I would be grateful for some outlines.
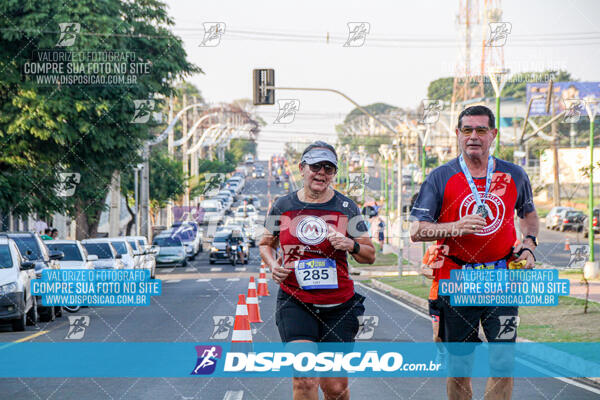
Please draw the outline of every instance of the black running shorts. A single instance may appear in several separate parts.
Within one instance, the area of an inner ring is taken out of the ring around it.
[[[363,315],[365,308],[363,304],[365,297],[357,293],[345,303],[331,307],[316,307],[315,305],[301,302],[279,288],[277,300],[276,322],[282,342],[288,342],[300,340],[308,340],[314,342],[353,342],[359,328],[358,316]]]
[[[514,306],[451,306],[449,296],[440,296],[438,302],[440,313],[440,318],[439,337],[445,342],[480,342],[478,335],[480,322],[483,329],[488,342],[515,342],[517,337],[518,315],[518,307]]]

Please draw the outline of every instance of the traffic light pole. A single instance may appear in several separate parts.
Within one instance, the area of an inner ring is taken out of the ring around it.
[[[396,136],[399,136],[399,133],[392,128],[374,115],[363,107],[361,106],[355,101],[343,93],[337,90],[328,88],[309,88],[287,87],[269,86],[265,86],[264,89],[281,90],[306,91],[313,91],[328,92],[335,93],[343,97],[350,102],[362,112],[375,120],[376,122]]]

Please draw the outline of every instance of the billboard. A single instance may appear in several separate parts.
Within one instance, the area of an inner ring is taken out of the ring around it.
[[[570,99],[600,98],[600,82],[555,82],[553,86],[553,100],[555,108],[557,114],[569,107],[568,104]],[[548,83],[528,83],[526,88],[527,102],[534,96],[542,95],[542,98],[534,100],[531,107],[530,116],[546,116],[551,115],[545,111],[546,98],[548,89]],[[587,116],[587,112],[584,106],[581,111],[581,116]]]

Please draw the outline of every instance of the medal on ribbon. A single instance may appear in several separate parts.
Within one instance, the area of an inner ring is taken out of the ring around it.
[[[459,163],[465,177],[473,195],[475,200],[476,206],[476,213],[486,219],[489,215],[485,203],[491,184],[494,166],[493,156],[492,158],[491,154],[488,158],[488,162],[486,180],[485,191],[482,199],[480,195],[475,184],[472,176],[461,153],[459,157]]]

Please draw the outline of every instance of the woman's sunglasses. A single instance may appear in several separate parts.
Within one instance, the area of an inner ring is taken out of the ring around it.
[[[313,164],[308,164],[308,165],[310,169],[313,173],[318,173],[323,167],[325,174],[330,175],[332,175],[336,173],[337,169],[335,166],[329,163],[317,163]]]

